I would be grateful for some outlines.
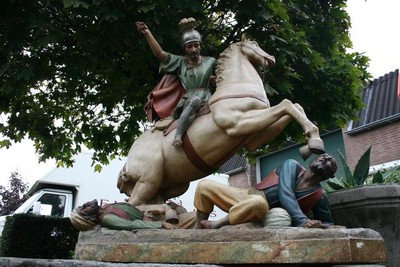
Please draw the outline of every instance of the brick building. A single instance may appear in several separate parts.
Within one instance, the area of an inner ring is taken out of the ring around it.
[[[228,184],[233,187],[245,189],[255,185],[256,181],[255,174],[255,166],[250,164],[245,157],[239,154],[234,154],[230,159],[220,166],[220,172],[229,175]]]
[[[352,170],[364,151],[371,145],[371,152],[370,165],[375,166],[380,165],[386,167],[400,163],[400,98],[399,69],[376,79],[367,87],[362,90],[362,98],[366,107],[361,110],[358,115],[359,121],[351,121],[348,125],[346,129],[343,129],[343,137],[345,148],[347,161]]]

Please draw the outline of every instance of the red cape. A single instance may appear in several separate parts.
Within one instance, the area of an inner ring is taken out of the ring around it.
[[[158,117],[162,119],[171,115],[179,101],[186,91],[182,85],[178,76],[174,75],[164,75],[161,80],[153,90],[149,94],[147,97],[147,102],[144,108],[147,115],[149,121],[152,121]]]

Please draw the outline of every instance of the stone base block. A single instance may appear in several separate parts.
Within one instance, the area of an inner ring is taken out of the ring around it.
[[[110,262],[137,263],[203,264],[323,264],[327,265],[344,264],[360,264],[383,263],[387,261],[387,255],[384,242],[379,233],[370,229],[359,228],[353,229],[337,228],[329,229],[277,228],[264,228],[250,229],[231,226],[216,230],[151,230],[127,231],[113,231],[102,228],[96,231],[81,232],[75,251],[75,258],[81,260],[88,260]]]

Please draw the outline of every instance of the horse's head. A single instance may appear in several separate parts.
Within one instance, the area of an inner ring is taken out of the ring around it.
[[[260,48],[256,41],[247,40],[244,35],[242,35],[242,39],[241,42],[235,43],[240,46],[241,46],[242,53],[246,56],[253,65],[262,66],[266,68],[269,68],[275,66],[275,57],[270,55]]]
[[[117,183],[117,187],[120,191],[120,193],[122,193],[128,196],[130,196],[133,189],[135,185],[135,181],[134,183],[127,174],[126,171],[126,163],[125,165],[119,174]]]
[[[258,85],[262,84],[261,78],[259,74],[256,70],[256,67],[262,66],[266,69],[275,65],[275,57],[270,55],[261,49],[255,41],[245,40],[242,37],[242,41],[233,43],[219,55],[216,71],[217,77],[216,84],[217,82],[217,90],[223,83],[242,82],[258,83]],[[254,71],[252,71],[252,67],[254,67]]]

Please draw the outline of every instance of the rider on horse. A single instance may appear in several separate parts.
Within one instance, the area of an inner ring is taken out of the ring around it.
[[[173,120],[180,119],[178,125],[174,140],[172,144],[177,147],[182,146],[182,137],[193,121],[197,112],[203,105],[207,103],[211,96],[210,87],[211,87],[210,80],[213,76],[216,63],[216,59],[212,57],[208,57],[200,55],[202,39],[200,33],[194,29],[195,19],[190,18],[186,19],[182,19],[179,24],[182,33],[181,40],[181,45],[184,51],[185,56],[175,55],[164,51],[151,33],[146,24],[142,22],[136,22],[137,29],[144,34],[149,45],[156,57],[161,60],[160,69],[160,73],[177,75],[186,92],[179,101],[172,114]]]

